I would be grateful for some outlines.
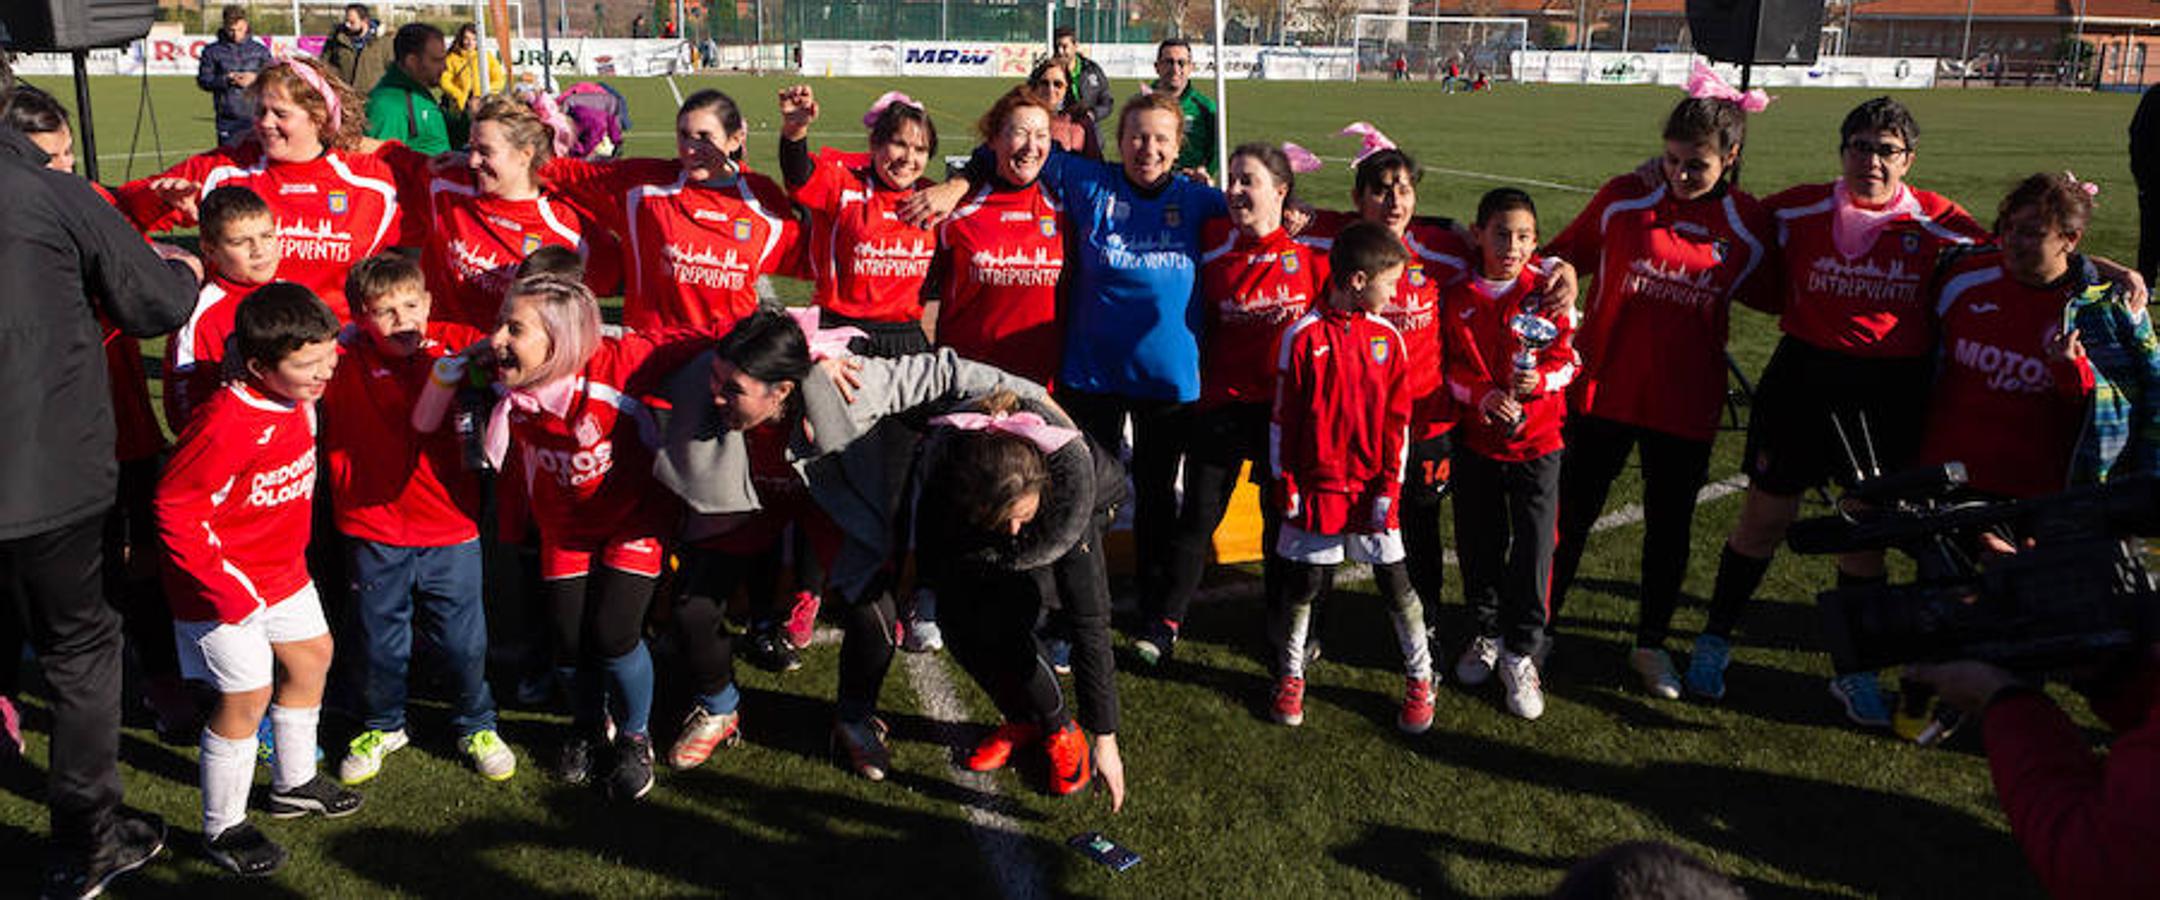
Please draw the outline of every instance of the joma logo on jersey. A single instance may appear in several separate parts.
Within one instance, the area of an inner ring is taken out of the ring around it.
[[[988,63],[992,57],[989,51],[963,50],[952,48],[939,49],[935,48],[907,48],[904,54],[904,64],[969,65],[980,65]]]
[[[1384,336],[1374,336],[1368,339],[1370,352],[1375,363],[1386,363],[1390,353],[1390,344]]]
[[[347,192],[342,190],[334,190],[327,193],[328,209],[335,214],[345,214],[349,209],[349,196]]]

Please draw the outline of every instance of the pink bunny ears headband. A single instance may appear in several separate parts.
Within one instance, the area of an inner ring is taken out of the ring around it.
[[[2081,180],[2071,171],[2065,170],[2062,174],[2073,186],[2087,195],[2096,199],[2100,189],[2096,183]]]
[[[1337,133],[1342,136],[1354,136],[1361,140],[1360,150],[1350,164],[1354,168],[1372,155],[1387,150],[1397,149],[1396,143],[1370,123],[1356,120]]]
[[[1747,113],[1759,113],[1766,109],[1773,98],[1760,88],[1742,92],[1728,84],[1709,66],[1697,59],[1684,89],[1691,98],[1726,100],[1734,103]]]
[[[886,110],[896,103],[915,109],[919,112],[924,111],[923,105],[902,91],[890,91],[881,96],[869,107],[862,120],[865,128],[873,127]]]

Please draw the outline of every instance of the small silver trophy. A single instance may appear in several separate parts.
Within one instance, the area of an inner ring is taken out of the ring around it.
[[[1558,338],[1558,327],[1549,320],[1528,312],[1523,312],[1510,319],[1511,329],[1518,338],[1519,348],[1513,359],[1514,365],[1519,373],[1533,371],[1538,367],[1538,353]]]

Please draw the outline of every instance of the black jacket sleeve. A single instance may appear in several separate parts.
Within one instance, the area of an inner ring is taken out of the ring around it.
[[[814,173],[815,162],[807,151],[807,140],[793,141],[783,137],[779,143],[778,153],[781,170],[785,184],[789,187],[798,187],[808,182]]]
[[[66,226],[81,255],[85,292],[99,302],[101,312],[121,331],[133,337],[153,337],[171,332],[187,322],[200,289],[192,270],[183,264],[160,259],[120,213],[76,177],[55,173],[47,182],[71,214]]]

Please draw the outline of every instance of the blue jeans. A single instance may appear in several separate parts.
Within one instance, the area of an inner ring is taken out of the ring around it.
[[[351,544],[354,591],[367,667],[363,698],[364,726],[373,730],[392,731],[404,728],[415,610],[422,634],[441,651],[455,691],[452,723],[461,736],[495,728],[497,711],[485,678],[487,636],[482,597],[482,554],[477,540],[441,547],[402,547],[355,539]]]

